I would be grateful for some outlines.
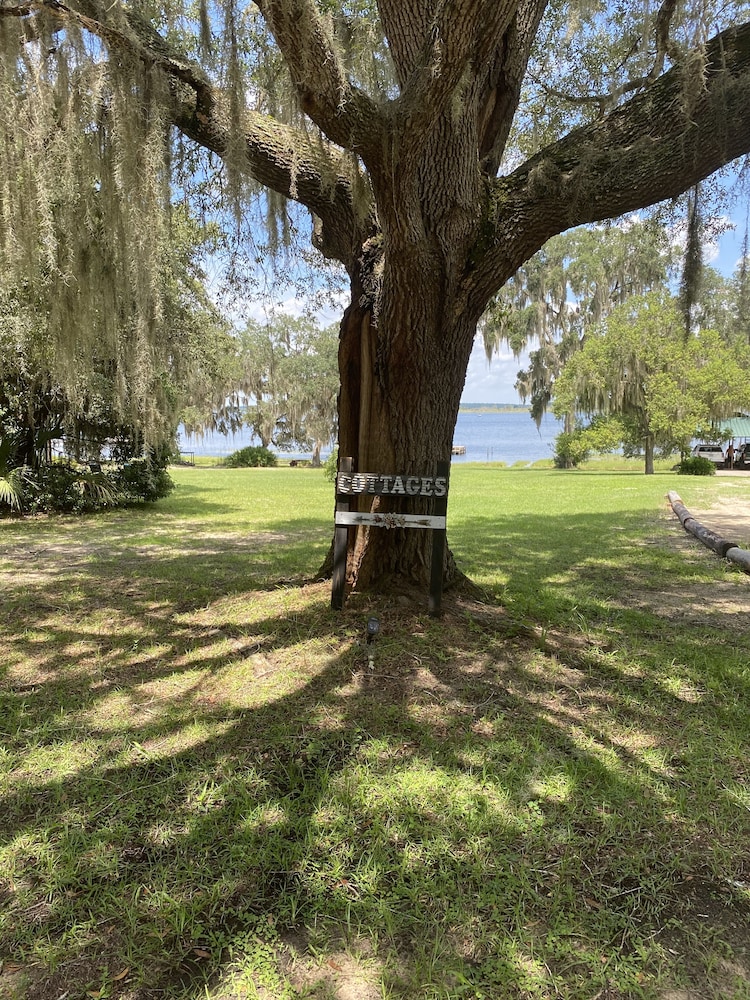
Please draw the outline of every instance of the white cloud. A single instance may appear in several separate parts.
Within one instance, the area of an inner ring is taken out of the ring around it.
[[[518,373],[528,362],[528,354],[524,353],[517,359],[508,348],[504,346],[494,354],[491,363],[487,362],[482,338],[478,335],[475,339],[473,349],[470,357],[462,399],[466,403],[517,403],[521,402],[514,385]]]

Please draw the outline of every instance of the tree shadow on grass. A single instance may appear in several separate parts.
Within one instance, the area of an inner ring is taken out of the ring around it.
[[[745,932],[749,915],[740,890],[748,858],[746,811],[739,800],[748,719],[726,696],[745,676],[705,679],[696,699],[671,684],[672,671],[651,657],[650,638],[643,634],[640,652],[611,649],[590,636],[528,632],[499,611],[447,599],[445,620],[437,623],[393,600],[353,597],[341,615],[330,612],[326,585],[266,591],[226,585],[207,599],[193,555],[144,554],[122,573],[108,556],[37,569],[36,582],[9,583],[2,616],[6,671],[2,680],[3,782],[0,829],[7,853],[0,955],[23,966],[13,977],[23,997],[185,997],[258,995],[344,997],[342,948],[354,957],[360,998],[470,995],[656,996],[665,979],[720,993],[732,969],[708,970],[718,951],[706,937],[706,894],[687,891],[700,879]],[[528,555],[541,582],[583,564],[587,545],[553,547],[549,540]],[[680,638],[681,670],[695,680],[703,633],[690,626]],[[584,607],[589,617],[633,612],[599,588]],[[372,670],[360,641],[367,615],[375,612],[383,623]],[[516,524],[517,541],[547,537],[552,518]],[[617,542],[602,543],[603,522],[591,518],[584,527],[607,559],[617,557]],[[510,535],[488,522],[480,534],[488,552]],[[737,947],[729,964],[748,974]],[[74,588],[61,605],[60,584]],[[728,922],[719,931],[733,946]],[[657,619],[638,611],[653,631]],[[219,549],[215,568],[231,556]]]

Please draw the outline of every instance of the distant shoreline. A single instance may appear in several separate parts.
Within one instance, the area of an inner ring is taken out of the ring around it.
[[[468,403],[460,405],[459,412],[483,413],[491,413],[530,412],[529,407],[523,404],[501,403]]]

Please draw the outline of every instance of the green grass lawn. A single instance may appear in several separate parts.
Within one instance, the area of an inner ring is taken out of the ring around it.
[[[211,1000],[531,998],[689,1000],[750,997],[750,578],[686,536],[664,499],[675,488],[690,508],[749,494],[741,478],[694,479],[597,467],[574,473],[460,465],[452,471],[448,537],[460,566],[482,587],[484,602],[447,593],[441,621],[394,597],[352,596],[341,614],[329,610],[330,586],[314,579],[331,541],[333,489],[315,469],[178,468],[177,491],[154,506],[78,519],[63,517],[0,521],[0,996],[5,1000]],[[361,642],[371,613],[382,621],[372,670]]]

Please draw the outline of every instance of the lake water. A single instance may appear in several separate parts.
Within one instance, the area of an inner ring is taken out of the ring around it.
[[[527,411],[493,412],[461,411],[458,416],[453,444],[466,448],[466,455],[453,456],[453,462],[502,462],[508,465],[551,458],[554,451],[554,439],[562,429],[560,422],[546,414],[539,431]],[[238,449],[257,442],[248,431],[234,435],[206,434],[202,437],[189,437],[181,431],[180,444],[183,452],[214,456],[225,456]],[[303,459],[310,456],[300,452],[282,452],[279,457]]]
[[[544,415],[539,431],[527,411],[499,412],[485,412],[463,411],[458,416],[453,445],[466,447],[466,455],[453,456],[452,462],[502,462],[509,466],[519,462],[534,462],[538,460],[552,458],[554,451],[554,440],[562,430],[562,424],[550,415]]]

